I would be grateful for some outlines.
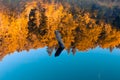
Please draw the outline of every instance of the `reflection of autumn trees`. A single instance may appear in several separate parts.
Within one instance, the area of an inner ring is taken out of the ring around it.
[[[13,51],[18,51],[34,49],[41,48],[47,46],[48,46],[48,52],[50,56],[52,52],[57,46],[57,41],[56,41],[54,32],[55,30],[59,30],[61,32],[63,41],[65,44],[66,50],[70,51],[70,50],[74,53],[75,53],[77,49],[81,51],[85,51],[95,47],[99,46],[103,48],[110,48],[110,50],[111,50],[116,47],[119,48],[120,44],[120,33],[119,29],[114,28],[109,24],[106,23],[101,20],[96,20],[91,18],[91,14],[80,9],[76,7],[73,7],[69,5],[68,4],[69,8],[66,8],[66,4],[64,7],[62,4],[58,3],[53,3],[55,2],[50,3],[46,3],[37,1],[38,2],[33,1],[33,2],[26,3],[26,5],[22,11],[18,13],[17,12],[18,15],[16,16],[16,12],[11,13],[8,8],[7,11],[6,11],[0,8],[0,53],[0,57],[2,57],[6,55],[7,54],[15,52]]]

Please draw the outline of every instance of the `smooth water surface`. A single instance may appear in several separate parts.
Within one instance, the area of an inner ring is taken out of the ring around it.
[[[98,47],[96,49],[87,51],[88,52],[79,52],[77,51],[76,55],[73,56],[71,52],[70,55],[68,55],[66,50],[64,50],[60,56],[56,58],[54,56],[54,51],[53,54],[51,57],[47,54],[46,47],[45,48],[36,50],[32,50],[29,52],[24,51],[20,53],[16,52],[13,54],[5,56],[2,61],[0,61],[0,80],[120,80],[120,56],[119,49],[114,49],[112,53],[110,53],[108,49],[102,49]]]

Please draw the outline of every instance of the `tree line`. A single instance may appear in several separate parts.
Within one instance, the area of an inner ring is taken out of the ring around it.
[[[7,10],[1,9],[0,10],[0,30],[1,28],[0,35],[0,56],[1,58],[8,54],[12,53],[16,51],[20,52],[24,50],[30,51],[28,50],[33,49],[35,49],[42,48],[46,46],[48,47],[47,50],[50,56],[52,52],[52,51],[58,47],[57,41],[55,37],[54,30],[59,30],[62,36],[63,41],[68,52],[72,49],[73,54],[75,54],[76,50],[82,51],[86,51],[90,49],[97,48],[95,47],[100,46],[102,48],[109,48],[111,52],[113,48],[120,48],[120,32],[119,28],[113,27],[113,25],[105,22],[105,21],[100,18],[95,18],[94,19],[95,15],[76,6],[72,6],[69,4],[56,3],[52,2],[49,3],[38,1],[27,2],[23,7],[24,7],[21,12],[17,13],[17,11],[10,12],[9,8],[3,7]]]

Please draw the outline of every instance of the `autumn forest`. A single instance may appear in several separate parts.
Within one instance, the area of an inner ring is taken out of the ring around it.
[[[94,2],[97,0],[89,0],[88,4],[84,5],[82,5],[86,3],[82,0],[53,0],[15,0],[14,2],[10,2],[13,0],[0,0],[0,58],[2,59],[5,55],[10,54],[16,51],[20,52],[24,50],[36,49],[41,48],[47,46],[48,52],[50,56],[52,52],[52,51],[58,47],[58,44],[56,40],[54,32],[55,30],[59,30],[62,36],[62,39],[65,45],[65,49],[69,52],[71,49],[74,55],[76,51],[77,50],[82,51],[86,51],[90,49],[97,48],[95,47],[107,48],[111,51],[115,48],[120,48],[120,7],[118,4],[120,1],[116,0],[98,0],[98,2]],[[105,5],[105,4],[101,3],[107,1]],[[90,1],[95,1],[91,4]],[[107,3],[112,4],[110,5],[106,5]]]

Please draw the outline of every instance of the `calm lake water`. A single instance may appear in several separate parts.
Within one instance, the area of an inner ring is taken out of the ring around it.
[[[54,57],[54,55],[55,51],[54,51],[52,56],[49,56],[47,52],[47,48],[46,47],[41,49],[35,50],[31,50],[28,52],[24,51],[19,53],[17,52],[16,52],[13,54],[8,55],[3,58],[1,62],[0,60],[0,80],[120,80],[120,50],[118,49],[114,49],[113,52],[111,52],[107,49],[102,49],[98,47],[92,50],[90,50],[86,52],[76,52],[76,55],[72,55],[72,53],[71,53],[68,55],[66,50],[64,50],[58,58]]]
[[[120,0],[0,0],[0,61],[0,80],[120,80],[120,8],[119,3],[120,5]],[[65,49],[60,55],[60,53],[65,47]],[[71,48],[71,51],[68,55],[68,53]],[[28,50],[28,52],[23,50]],[[55,57],[55,55],[59,57]],[[61,33],[61,38],[60,36]],[[47,47],[44,46],[49,46]]]

